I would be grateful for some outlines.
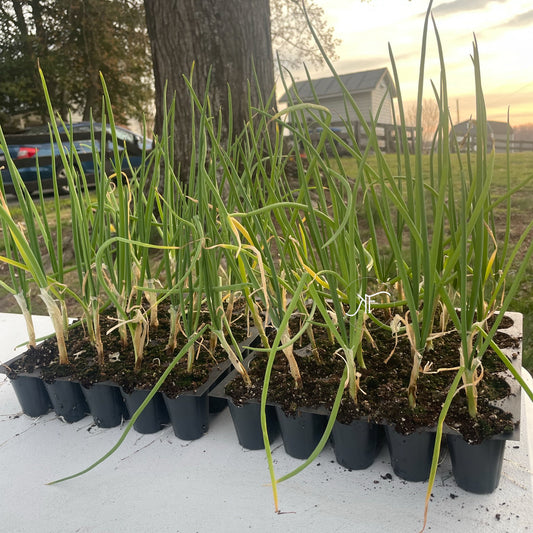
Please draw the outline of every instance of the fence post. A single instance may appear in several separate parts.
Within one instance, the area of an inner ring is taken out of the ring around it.
[[[355,121],[353,124],[354,131],[355,137],[357,144],[357,146],[360,146],[360,126],[358,121]]]
[[[389,125],[385,125],[384,129],[385,139],[385,149],[386,153],[391,153],[395,152],[394,141],[393,142],[392,131],[392,127]]]

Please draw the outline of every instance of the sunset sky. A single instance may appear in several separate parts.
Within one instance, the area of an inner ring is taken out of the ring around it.
[[[433,12],[443,46],[447,73],[449,96],[453,119],[457,121],[457,102],[459,109],[459,120],[465,120],[475,113],[474,100],[474,76],[471,58],[473,35],[477,38],[481,61],[482,79],[489,119],[505,121],[510,105],[510,121],[513,126],[533,122],[533,3],[529,0],[434,0]],[[415,101],[424,17],[429,0],[372,0],[368,3],[357,0],[314,0],[324,9],[328,22],[335,30],[335,36],[343,41],[337,49],[339,59],[335,61],[336,70],[341,74],[387,66],[392,75],[387,45],[390,41],[398,68],[404,101]],[[431,29],[426,66],[425,98],[431,96],[429,78],[438,82],[439,72],[434,33]],[[311,68],[311,74],[315,78],[331,75],[326,68]],[[302,71],[294,71],[298,79],[303,79]]]

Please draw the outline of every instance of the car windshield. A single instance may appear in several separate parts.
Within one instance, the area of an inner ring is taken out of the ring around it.
[[[138,135],[131,131],[122,127],[118,126],[115,129],[118,140],[121,145],[125,142],[130,145],[136,145],[140,147],[142,143],[142,136]],[[27,135],[43,135],[49,133],[49,124],[36,126],[27,128],[23,133]],[[90,133],[91,129],[91,124],[88,122],[72,123],[72,129],[74,133]],[[102,124],[100,123],[93,123],[94,133],[100,133]],[[146,137],[146,144],[148,149],[151,149],[152,145],[152,140]],[[58,124],[58,129],[60,133],[65,133],[65,129],[62,124]],[[106,132],[111,136],[111,129],[110,125],[106,125]],[[67,129],[71,127],[68,125]]]
[[[47,124],[45,125],[35,126],[27,128],[24,132],[24,134],[49,134],[49,125]],[[91,131],[90,123],[80,123],[72,125],[73,131],[79,133],[87,133]],[[101,131],[101,123],[95,123],[94,128],[95,132]],[[65,129],[62,125],[58,124],[58,129],[60,133],[64,133]],[[67,130],[68,128],[71,126],[67,126]]]
[[[23,134],[46,134],[49,132],[48,125],[41,125],[43,126],[38,126],[30,127],[24,130]]]

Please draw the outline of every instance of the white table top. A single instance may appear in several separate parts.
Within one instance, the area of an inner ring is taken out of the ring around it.
[[[23,415],[9,380],[0,374],[0,531],[52,533],[81,532],[129,533],[149,531],[181,533],[206,532],[348,532],[352,533],[417,532],[422,527],[426,483],[410,483],[396,477],[390,467],[388,452],[385,446],[372,467],[362,471],[349,471],[336,463],[332,449],[327,447],[313,464],[297,476],[279,485],[280,514],[274,513],[265,452],[244,450],[238,443],[228,410],[211,417],[209,433],[197,441],[187,442],[176,439],[170,426],[153,435],[141,435],[132,431],[115,454],[94,470],[79,478],[50,487],[46,483],[86,468],[110,449],[122,434],[123,428],[102,429],[95,427],[90,416],[74,424],[65,424],[52,412],[35,420]],[[521,442],[507,442],[501,483],[492,495],[473,495],[458,488],[452,476],[449,457],[440,465],[429,510],[428,531],[533,532],[533,404],[522,394]],[[20,315],[0,314],[0,334],[5,352],[0,355],[0,361],[6,361],[16,355],[12,348],[25,340],[23,320]],[[302,463],[286,455],[279,437],[274,444],[273,457],[278,478]],[[45,317],[36,317],[37,335],[50,332],[50,320]],[[527,382],[533,386],[531,376],[524,372]]]

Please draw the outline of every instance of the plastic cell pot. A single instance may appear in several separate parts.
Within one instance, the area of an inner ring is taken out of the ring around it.
[[[478,444],[471,444],[465,441],[462,436],[448,435],[447,441],[452,463],[452,469],[457,485],[466,491],[478,494],[490,494],[498,487],[502,469],[506,440],[488,439]]]
[[[19,376],[10,381],[22,409],[23,413],[31,417],[38,417],[48,413],[52,406],[50,399],[43,382],[40,378],[25,376]]]
[[[349,424],[345,424],[335,421],[332,431],[331,439],[337,462],[346,468],[354,470],[365,469],[372,465],[381,447],[381,429],[379,425],[362,420],[356,420]]]
[[[98,427],[105,428],[115,427],[121,424],[123,420],[128,418],[128,414],[127,409],[119,388],[117,386],[100,383],[96,383],[90,387],[86,387],[82,386],[82,391],[84,395],[95,423]]]
[[[183,440],[196,440],[208,431],[209,423],[209,414],[216,414],[222,411],[227,405],[227,401],[225,397],[210,396],[210,392],[230,373],[232,367],[230,361],[226,360],[212,369],[206,381],[195,390],[182,393],[174,398],[168,396],[164,392],[162,395],[176,436]]]
[[[52,383],[45,383],[45,386],[56,414],[69,423],[77,422],[89,414],[89,409],[79,383],[65,380],[57,380]]]
[[[428,431],[417,431],[408,435],[405,435],[398,432],[391,426],[385,426],[386,439],[388,446],[393,470],[396,475],[401,478],[408,481],[426,481],[429,477],[434,447],[435,437],[435,433]]]
[[[285,414],[281,407],[276,406],[276,412],[286,453],[291,456],[298,459],[307,459],[316,447],[323,434],[327,424],[327,417],[324,415],[302,411],[293,416]]]
[[[164,403],[167,409],[174,432],[177,437],[183,440],[195,440],[201,437],[207,432],[209,425],[209,400],[207,393],[202,395],[184,394],[172,399],[163,394]]]
[[[161,394],[159,392],[154,395],[134,422],[133,427],[138,433],[147,434],[158,432],[169,422],[169,416]],[[132,417],[150,393],[148,390],[135,390],[131,393],[127,393],[121,388],[121,393],[127,407],[128,411]]]
[[[264,442],[260,416],[260,403],[245,403],[241,405],[237,405],[231,399],[227,399],[230,412],[240,445],[244,448],[251,450],[255,450],[264,449]],[[279,435],[279,426],[275,408],[268,404],[265,409],[268,435],[270,443]]]

